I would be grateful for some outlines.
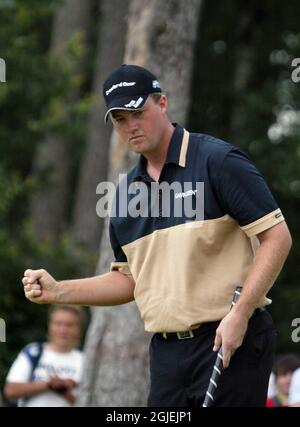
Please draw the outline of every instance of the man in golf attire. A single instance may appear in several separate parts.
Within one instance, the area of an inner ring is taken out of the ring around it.
[[[109,75],[102,88],[107,107],[106,120],[110,117],[120,140],[140,156],[138,164],[119,186],[115,200],[115,213],[110,220],[110,237],[115,256],[110,272],[96,277],[58,282],[44,270],[26,270],[23,280],[26,298],[37,303],[65,303],[106,306],[126,303],[135,299],[144,321],[146,331],[154,333],[150,347],[151,387],[148,406],[201,406],[203,401],[218,349],[222,346],[224,370],[215,396],[214,406],[264,406],[275,346],[275,333],[272,321],[264,307],[272,302],[266,296],[283,266],[291,246],[291,238],[284,218],[264,180],[248,157],[237,148],[225,142],[207,135],[190,133],[179,125],[170,123],[167,114],[167,100],[156,77],[146,69],[131,65],[123,65]],[[141,192],[140,205],[144,206],[142,215],[131,215],[130,207],[134,201],[133,188]],[[165,193],[159,188],[163,184],[178,185],[169,198],[169,209],[164,209]],[[231,298],[237,286],[243,287],[239,300],[230,311]],[[175,210],[189,201],[195,209],[191,213],[183,209],[178,217]]]

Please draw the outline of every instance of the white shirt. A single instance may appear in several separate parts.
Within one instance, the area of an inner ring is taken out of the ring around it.
[[[82,374],[83,356],[81,351],[75,350],[65,353],[57,352],[44,347],[41,357],[35,370],[34,371],[34,381],[48,381],[50,377],[56,375],[64,379],[72,379],[79,384]],[[68,407],[72,405],[63,397],[53,391],[49,390],[36,395],[24,400],[18,400],[18,406],[35,407]],[[7,378],[7,382],[29,382],[32,369],[32,365],[27,355],[22,352],[20,352],[10,369]],[[76,389],[73,390],[76,394]]]
[[[277,393],[276,380],[275,374],[272,371],[269,380],[268,390],[267,397],[270,398],[274,397],[276,394]]]
[[[291,404],[300,403],[300,368],[296,369],[293,374],[289,391],[289,398],[288,403]]]

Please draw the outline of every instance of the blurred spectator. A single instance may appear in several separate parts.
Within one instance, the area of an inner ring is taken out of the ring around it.
[[[295,370],[300,367],[300,359],[296,355],[292,354],[287,354],[285,355],[278,356],[273,366],[273,373],[275,377],[276,394],[272,397],[268,398],[267,403],[267,407],[273,407],[288,406],[288,402],[292,375]]]
[[[300,407],[300,368],[299,368],[293,373],[292,377],[290,389],[289,400],[289,406],[291,406]]]
[[[28,344],[18,355],[8,374],[4,390],[4,394],[7,399],[18,399],[18,406],[36,407],[40,406],[47,407],[52,407],[56,406],[63,407],[72,406],[76,399],[76,391],[81,378],[83,358],[82,352],[76,349],[79,343],[84,322],[84,312],[79,306],[63,305],[51,306],[49,312],[48,335],[48,341],[44,343],[37,342]]]

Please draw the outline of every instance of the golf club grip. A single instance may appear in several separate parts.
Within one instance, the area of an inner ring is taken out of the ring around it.
[[[205,397],[204,402],[202,406],[204,407],[208,407],[212,406],[214,400],[214,396],[216,391],[223,366],[222,359],[223,359],[222,354],[222,347],[218,352],[215,364],[214,363],[213,371],[210,378],[208,388]],[[230,309],[234,306],[238,299],[241,293],[242,287],[238,286],[240,287],[237,287],[234,293]]]

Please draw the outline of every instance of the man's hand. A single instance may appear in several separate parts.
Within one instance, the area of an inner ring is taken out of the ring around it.
[[[68,379],[63,379],[57,376],[52,376],[48,382],[48,385],[49,389],[57,393],[61,396],[63,397],[72,405],[74,404],[76,399],[75,395],[72,390],[79,385],[72,379],[66,378]]]
[[[46,271],[42,269],[40,270],[31,270],[29,269],[25,271],[22,281],[26,298],[33,302],[41,304],[48,304],[55,303],[58,292],[59,286],[57,281]]]
[[[48,383],[50,389],[60,394],[64,394],[66,391],[78,386],[78,384],[72,379],[63,379],[57,376],[53,376],[55,377],[51,377]]]
[[[248,322],[248,318],[244,316],[237,312],[233,309],[226,315],[220,323],[216,331],[216,334],[213,351],[218,351],[222,346],[223,358],[223,368],[227,368],[229,365],[230,359],[234,353],[242,344],[247,328]]]

